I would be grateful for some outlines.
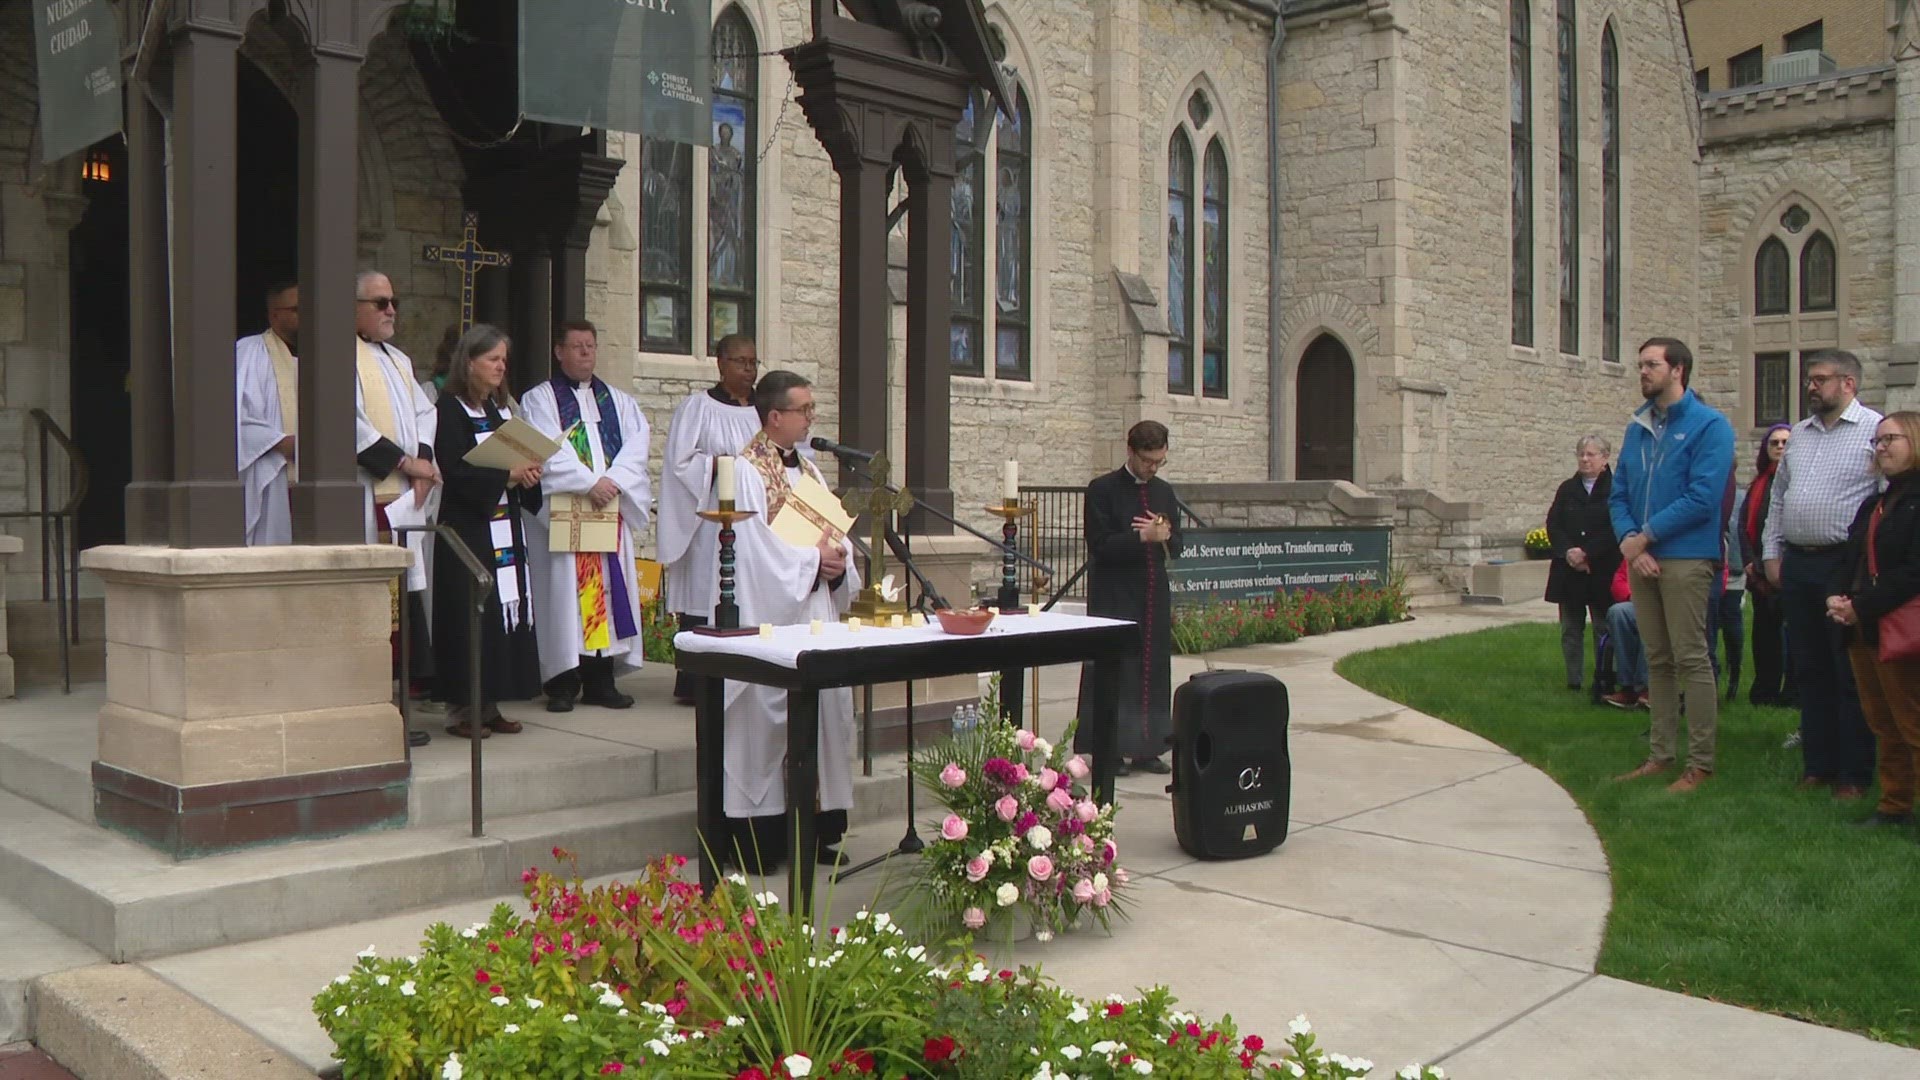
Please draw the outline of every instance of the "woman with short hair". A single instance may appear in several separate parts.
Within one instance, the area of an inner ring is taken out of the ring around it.
[[[1585,623],[1591,618],[1595,642],[1596,676],[1600,669],[1599,642],[1611,602],[1610,585],[1621,558],[1607,505],[1613,477],[1609,466],[1611,447],[1607,439],[1597,434],[1587,434],[1576,441],[1576,474],[1561,484],[1547,513],[1546,524],[1552,558],[1545,598],[1559,606],[1562,648],[1568,688],[1579,689],[1583,684]]]

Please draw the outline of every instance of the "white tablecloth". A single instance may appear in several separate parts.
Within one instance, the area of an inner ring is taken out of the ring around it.
[[[683,631],[674,637],[676,650],[698,653],[724,653],[752,658],[790,669],[797,669],[799,656],[805,652],[867,648],[935,641],[964,641],[969,637],[946,634],[931,617],[926,627],[904,626],[898,629],[865,625],[856,632],[842,622],[824,622],[819,634],[812,633],[810,625],[774,626],[770,635],[712,636]],[[1108,626],[1131,625],[1123,620],[1047,612],[1036,615],[1015,615],[996,617],[981,636],[996,637],[1035,635]]]

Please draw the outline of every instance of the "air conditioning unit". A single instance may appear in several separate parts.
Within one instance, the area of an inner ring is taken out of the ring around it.
[[[1767,84],[1785,83],[1817,78],[1837,70],[1837,62],[1822,50],[1801,50],[1782,54],[1769,59],[1766,64],[1765,79]]]

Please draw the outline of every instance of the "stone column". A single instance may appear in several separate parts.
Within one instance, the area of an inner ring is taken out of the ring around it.
[[[951,303],[947,265],[951,227],[952,167],[949,129],[946,135],[950,145],[930,151],[935,160],[909,169],[908,332],[906,354],[906,482],[916,501],[950,515],[955,511],[950,479],[950,347]],[[910,525],[915,535],[947,535],[955,530],[933,514],[914,513]],[[885,312],[884,293],[875,304]]]
[[[136,89],[127,96],[129,219],[129,317],[132,473],[126,495],[127,540],[136,544],[164,544],[168,541],[167,482],[172,478],[172,370],[170,336],[165,132],[162,117],[145,94]]]
[[[1896,53],[1895,156],[1894,339],[1890,355],[1889,385],[1908,389],[1920,383],[1920,39],[1905,37]],[[1889,398],[1889,409],[1906,404]],[[1902,30],[1913,24],[1911,10]]]
[[[889,434],[887,382],[889,295],[887,281],[888,161],[835,154],[835,167],[841,182],[839,319],[840,335],[839,440],[845,444],[869,449],[885,448]],[[908,383],[913,383],[913,361],[910,354]]]
[[[107,590],[107,700],[100,713],[98,758],[93,765],[97,821],[184,859],[266,842],[336,835],[373,827],[405,825],[409,768],[401,717],[392,703],[389,633],[390,583],[406,566],[407,550],[387,544],[212,549],[106,546],[83,552],[82,565],[102,578]]]
[[[1090,473],[1108,471],[1124,459],[1124,432],[1143,416],[1145,397],[1151,382],[1146,372],[1158,370],[1160,387],[1165,385],[1165,337],[1144,333],[1137,319],[1142,298],[1127,296],[1126,285],[1134,283],[1147,290],[1145,304],[1157,307],[1156,294],[1165,285],[1149,286],[1141,276],[1141,192],[1140,19],[1139,0],[1111,0],[1102,7],[1095,33],[1094,211],[1093,270],[1100,283],[1095,294],[1105,309],[1098,319],[1094,350],[1101,373],[1093,389],[1106,429],[1083,468]]]

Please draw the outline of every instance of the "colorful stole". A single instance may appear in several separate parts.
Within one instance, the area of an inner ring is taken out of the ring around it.
[[[282,432],[297,435],[298,394],[297,377],[297,361],[277,333],[270,329],[263,334],[264,345],[275,375]],[[292,480],[298,480],[298,454],[288,477]]]
[[[386,354],[363,339],[356,338],[357,350],[356,365],[364,409],[369,422],[379,434],[400,446],[403,453],[411,454],[415,449],[402,443],[389,387],[385,376]],[[391,502],[405,492],[407,479],[396,469],[375,484],[374,497],[376,504]]]
[[[503,490],[502,495],[492,511],[489,522],[489,530],[497,593],[501,604],[504,629],[510,631],[529,620],[532,606],[525,602],[527,591],[521,561],[516,552],[516,516],[507,491]],[[491,435],[494,424],[484,411],[477,415],[472,407],[461,402],[474,426],[476,445]],[[509,415],[503,407],[500,411],[500,419],[503,424]]]
[[[776,518],[791,494],[791,486],[786,473],[782,452],[762,430],[753,437],[740,455],[759,472],[766,486],[768,505],[765,512],[765,520],[770,523]]]
[[[575,568],[583,653],[593,653],[611,648],[616,640],[631,639],[639,633],[629,599],[620,554],[575,552]],[[563,377],[555,377],[551,382],[560,423],[567,444],[587,470],[596,471],[590,437],[584,426],[574,383]],[[609,466],[625,444],[617,410],[607,385],[596,377],[590,383],[596,406],[601,449]]]

